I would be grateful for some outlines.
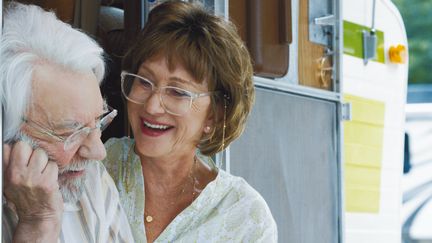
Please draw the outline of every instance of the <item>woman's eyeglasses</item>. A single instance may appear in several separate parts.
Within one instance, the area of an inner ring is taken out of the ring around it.
[[[147,79],[138,75],[123,71],[121,74],[121,84],[122,92],[126,99],[137,104],[145,104],[150,96],[155,92],[159,91],[159,96],[162,106],[166,112],[177,116],[181,116],[187,113],[191,107],[193,100],[202,97],[211,95],[216,92],[211,92],[197,93],[180,88],[171,86],[156,87],[154,83]]]

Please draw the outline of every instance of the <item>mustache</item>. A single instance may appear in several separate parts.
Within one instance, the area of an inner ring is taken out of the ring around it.
[[[60,168],[58,174],[61,175],[68,172],[74,171],[78,171],[85,170],[88,166],[91,163],[96,161],[90,160],[81,160],[79,161],[74,161],[67,165],[67,166]]]

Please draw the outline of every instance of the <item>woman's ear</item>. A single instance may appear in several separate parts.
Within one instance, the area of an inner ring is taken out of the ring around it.
[[[214,128],[215,121],[215,117],[213,113],[210,113],[207,118],[205,122],[204,121],[203,131],[206,135],[207,134],[211,133],[213,126]]]
[[[212,111],[210,111],[205,122],[204,121],[203,132],[206,134],[208,134],[212,132],[212,131],[219,122],[222,121],[223,117],[223,108],[219,105],[217,105],[216,109],[215,109]]]
[[[211,126],[210,125],[206,125],[205,127],[204,125],[204,131],[203,129],[204,133],[209,134],[211,130]]]

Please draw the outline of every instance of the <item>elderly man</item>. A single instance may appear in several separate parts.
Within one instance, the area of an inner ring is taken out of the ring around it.
[[[4,178],[2,232],[4,242],[133,242],[132,235],[125,215],[119,203],[118,193],[111,178],[99,161],[105,157],[106,153],[100,138],[101,132],[115,116],[117,112],[107,108],[102,99],[98,85],[104,74],[104,66],[101,48],[87,36],[57,19],[53,13],[46,12],[38,7],[14,3],[9,5],[4,13],[4,24],[0,47],[0,60],[1,98],[4,114],[3,145],[3,174]]]

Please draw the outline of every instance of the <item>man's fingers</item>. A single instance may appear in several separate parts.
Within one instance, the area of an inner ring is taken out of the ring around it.
[[[48,162],[48,156],[44,150],[40,148],[38,148],[34,150],[31,156],[28,166],[29,169],[37,173],[42,173],[46,167]]]
[[[48,161],[48,164],[47,162],[46,166],[42,172],[42,174],[48,178],[50,178],[56,181],[58,180],[58,171],[59,169],[57,163],[56,163],[52,161]]]
[[[9,164],[10,155],[11,151],[11,145],[7,144],[3,144],[2,157],[2,164],[3,172],[8,168]]]
[[[58,174],[58,166],[55,162],[51,161],[48,161],[45,168],[42,173],[41,176],[43,177],[43,181],[41,185],[46,191],[47,189],[47,193],[51,195],[56,192],[59,193],[59,189]]]
[[[13,145],[12,148],[9,159],[9,167],[15,167],[25,169],[23,168],[27,167],[32,153],[33,151],[32,147],[26,142],[22,141],[19,141]]]

